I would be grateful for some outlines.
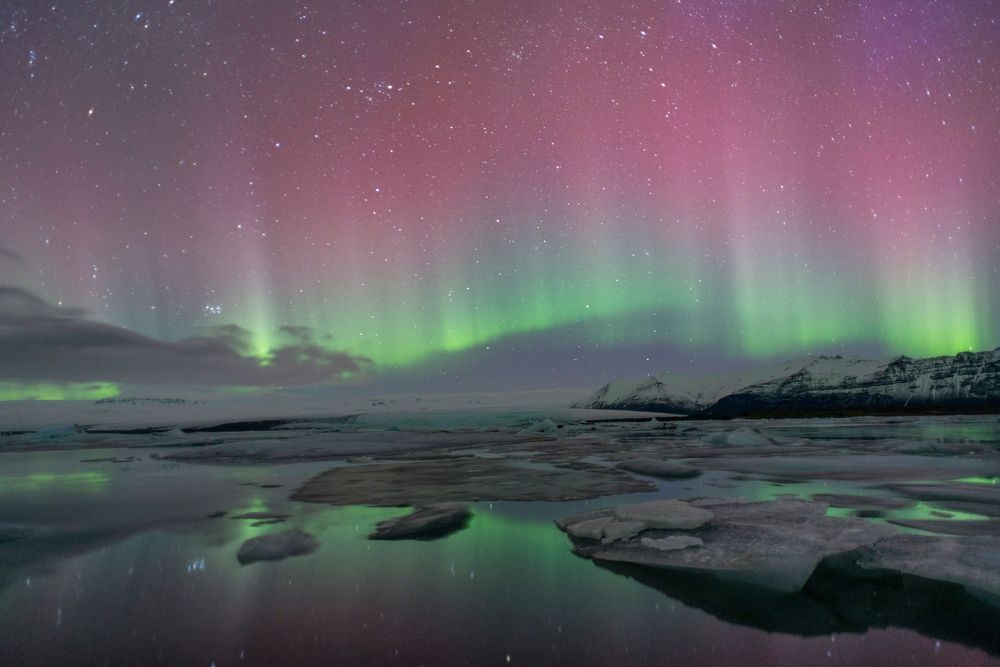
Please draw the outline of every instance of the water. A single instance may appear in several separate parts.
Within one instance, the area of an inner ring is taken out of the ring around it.
[[[870,440],[874,438],[918,442],[945,443],[979,443],[993,445],[1000,448],[1000,419],[993,415],[913,418],[909,417],[887,418],[817,419],[795,419],[761,422],[764,431],[781,436],[828,440]]]
[[[0,664],[144,664],[227,665],[362,664],[847,664],[992,664],[995,660],[981,650],[903,628],[870,629],[866,632],[804,636],[733,623],[573,555],[567,538],[551,523],[554,518],[621,500],[607,499],[576,503],[487,503],[474,505],[475,516],[467,529],[436,541],[373,542],[364,538],[376,522],[405,511],[391,508],[333,507],[293,503],[284,499],[301,480],[331,466],[327,463],[225,467],[170,464],[148,458],[130,463],[81,463],[81,459],[133,456],[136,450],[5,454],[0,476],[0,522],[46,525],[45,533],[0,545]],[[238,564],[235,553],[246,538],[295,526],[316,535],[322,545],[314,554],[275,563]],[[688,495],[694,490],[715,495],[761,495],[762,483],[727,481],[723,473],[708,473],[702,479],[667,483],[657,495]],[[259,526],[228,518],[206,518],[217,510],[286,511],[294,515],[286,524]]]

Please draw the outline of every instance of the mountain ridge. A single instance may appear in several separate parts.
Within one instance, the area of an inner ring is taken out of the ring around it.
[[[571,406],[578,408],[656,411],[710,417],[731,417],[749,414],[779,414],[897,412],[982,410],[993,406],[1000,412],[1000,348],[991,351],[963,352],[953,356],[914,358],[903,355],[878,359],[837,356],[806,357],[783,363],[735,373],[694,376],[666,373],[639,378],[614,380]]]

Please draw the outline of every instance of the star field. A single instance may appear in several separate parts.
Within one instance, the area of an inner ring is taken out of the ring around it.
[[[523,387],[665,369],[709,358],[742,361],[828,351],[945,354],[1000,345],[1000,2],[979,0],[552,2],[322,2],[157,0],[115,3],[13,2],[0,5],[0,241],[25,258],[19,279],[51,302],[88,309],[95,317],[159,339],[178,340],[226,323],[245,327],[261,357],[280,343],[282,326],[308,327],[332,348],[371,358],[379,372],[473,373],[483,386]]]

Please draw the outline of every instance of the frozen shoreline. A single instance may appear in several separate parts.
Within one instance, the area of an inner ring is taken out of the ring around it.
[[[535,411],[478,411],[461,415],[458,426],[445,431],[453,415],[380,414],[375,422],[311,420],[256,424],[256,429],[124,434],[64,432],[62,438],[32,443],[23,435],[5,437],[0,456],[5,501],[0,508],[0,590],[59,572],[67,563],[117,549],[157,533],[216,546],[233,569],[263,555],[305,564],[338,558],[330,545],[348,537],[364,541],[380,522],[397,519],[406,511],[362,506],[424,506],[442,501],[473,503],[473,515],[442,542],[474,537],[495,505],[511,516],[541,516],[531,535],[544,535],[548,550],[561,553],[574,546],[551,520],[645,501],[721,497],[732,503],[799,503],[824,531],[839,525],[871,526],[875,532],[929,540],[942,548],[899,542],[894,566],[920,582],[937,579],[944,562],[980,542],[1000,539],[1000,425],[993,419],[971,418],[665,422],[633,416],[630,421],[580,419],[578,414],[539,409]],[[981,623],[958,629],[946,613],[917,616],[900,613],[900,605],[923,604],[921,597],[886,597],[884,603],[852,619],[829,618],[830,610],[842,615],[846,604],[825,594],[825,608],[804,592],[774,600],[771,613],[754,615],[736,608],[772,594],[714,574],[622,563],[621,555],[644,562],[643,540],[655,550],[677,542],[675,532],[621,533],[624,541],[601,547],[614,556],[599,565],[725,620],[807,636],[831,632],[863,632],[890,617],[893,623],[1000,654],[1000,648],[978,634]],[[842,568],[828,574],[825,558],[807,580],[853,600],[873,586]],[[928,596],[983,619],[1000,618],[996,602],[930,587]],[[704,549],[727,549],[725,523],[696,529]],[[524,550],[524,558],[541,557],[538,542],[521,542],[516,530],[501,542],[505,549]],[[778,525],[769,533],[777,543],[803,537]],[[335,517],[361,511],[371,519],[342,526]],[[266,576],[276,562],[250,565],[252,576]],[[399,545],[383,547],[388,568],[404,567],[389,556]],[[196,549],[189,568],[204,568]],[[580,555],[593,555],[593,547],[578,543]],[[424,542],[413,544],[414,554],[428,553]]]

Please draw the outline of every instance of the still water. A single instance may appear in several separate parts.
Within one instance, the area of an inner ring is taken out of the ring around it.
[[[997,659],[982,650],[904,628],[873,628],[864,632],[801,636],[732,623],[571,554],[569,540],[552,524],[553,519],[623,498],[573,503],[487,503],[474,505],[475,516],[467,529],[435,541],[374,542],[364,539],[375,523],[406,510],[298,504],[284,499],[297,484],[331,464],[226,467],[173,464],[149,458],[127,462],[81,460],[134,456],[136,450],[4,454],[0,471],[0,524],[41,526],[30,537],[0,543],[0,665],[123,665],[468,664],[472,665],[543,664],[994,664]],[[240,566],[235,553],[246,538],[293,527],[315,534],[323,546],[309,556]],[[761,495],[760,491],[709,473],[700,480],[666,483],[657,495]],[[249,521],[207,516],[220,511],[283,511],[293,515],[285,524],[254,526]]]

